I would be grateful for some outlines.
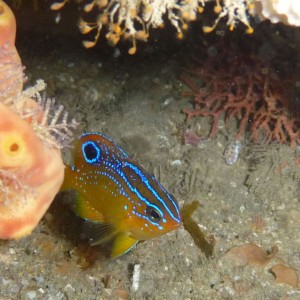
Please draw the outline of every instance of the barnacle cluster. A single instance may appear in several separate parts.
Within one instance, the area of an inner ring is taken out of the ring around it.
[[[288,25],[296,26],[300,26],[300,6],[298,0],[263,0],[259,1],[254,1],[255,9],[258,16],[262,19],[269,19],[272,23],[276,23],[281,22]]]
[[[232,31],[238,22],[244,23],[247,33],[252,33],[253,31],[248,19],[248,14],[251,13],[254,7],[251,0],[226,0],[222,1],[218,0],[214,1],[208,0],[95,0],[91,1],[86,4],[84,0],[76,1],[82,3],[84,12],[87,13],[97,10],[97,17],[93,22],[89,22],[82,19],[79,23],[79,27],[82,33],[86,34],[94,30],[96,33],[93,41],[83,41],[84,46],[88,48],[93,47],[97,42],[103,27],[106,31],[106,38],[111,45],[116,45],[122,38],[132,41],[132,46],[128,52],[133,55],[136,51],[136,40],[147,41],[151,28],[160,28],[164,27],[166,19],[175,27],[179,39],[183,38],[185,29],[186,31],[190,22],[196,20],[199,14],[203,13],[207,6],[207,2],[212,2],[214,12],[217,16],[212,26],[204,26],[203,31],[208,32],[213,31],[221,19],[227,18],[227,24]],[[64,1],[55,2],[50,6],[54,10],[60,10],[69,0],[62,0]]]

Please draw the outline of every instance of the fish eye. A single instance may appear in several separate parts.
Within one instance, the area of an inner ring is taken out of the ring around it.
[[[98,162],[101,154],[101,152],[97,145],[93,142],[89,141],[82,144],[82,151],[85,159],[87,163],[94,163]]]
[[[152,221],[157,222],[161,220],[161,216],[159,212],[154,208],[150,206],[147,206],[146,211],[147,215]]]

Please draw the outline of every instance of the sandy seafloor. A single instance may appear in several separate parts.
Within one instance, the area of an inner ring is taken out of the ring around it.
[[[68,194],[58,197],[32,235],[19,241],[0,241],[0,299],[225,299],[300,299],[300,291],[288,285],[276,283],[270,268],[281,261],[300,272],[300,169],[294,164],[294,152],[287,146],[269,145],[263,148],[263,159],[252,167],[249,153],[262,150],[251,146],[246,140],[237,163],[231,166],[226,164],[223,155],[226,145],[234,140],[235,124],[225,126],[221,121],[217,137],[194,146],[182,144],[182,132],[189,126],[198,126],[198,130],[208,131],[210,120],[198,118],[187,124],[182,108],[189,106],[189,99],[181,96],[181,91],[185,89],[178,76],[188,54],[188,47],[179,47],[170,51],[155,45],[153,53],[128,57],[122,48],[120,56],[115,57],[116,50],[106,49],[105,55],[100,51],[87,51],[81,48],[80,36],[74,39],[60,34],[50,36],[44,33],[23,32],[18,41],[19,50],[31,84],[41,77],[48,84],[47,95],[56,98],[81,124],[78,134],[88,131],[99,131],[111,137],[144,167],[155,174],[164,186],[178,199],[180,206],[194,200],[201,202],[201,206],[192,216],[207,236],[213,235],[216,241],[213,258],[207,259],[193,241],[190,235],[183,227],[165,236],[138,244],[132,251],[114,260],[107,258],[99,247],[90,248],[80,237],[81,224],[68,208]],[[275,258],[264,266],[235,266],[233,262],[225,258],[224,254],[233,247],[253,242],[269,252],[272,246],[277,246],[279,250]],[[137,290],[132,287],[133,270],[137,264],[141,267]],[[66,157],[70,156],[67,150]]]

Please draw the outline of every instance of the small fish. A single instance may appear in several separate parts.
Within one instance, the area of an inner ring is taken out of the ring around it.
[[[236,140],[236,141],[229,143],[226,148],[224,152],[224,156],[226,164],[228,165],[232,165],[236,163],[238,159],[242,145],[240,141]]]
[[[110,138],[98,133],[86,133],[81,136],[75,148],[74,166],[67,166],[62,190],[74,189],[77,195],[74,205],[74,211],[80,217],[97,225],[92,245],[100,244],[113,240],[111,256],[115,258],[128,251],[139,241],[157,237],[177,228],[181,223],[181,218],[178,203],[157,180],[140,166],[129,158],[125,151],[113,142]]]

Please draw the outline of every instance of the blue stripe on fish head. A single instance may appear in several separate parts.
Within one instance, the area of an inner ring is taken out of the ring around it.
[[[137,198],[140,205],[137,205],[135,209],[132,213],[134,214],[148,223],[148,230],[155,229],[159,231],[170,231],[173,227],[176,228],[181,222],[179,209],[177,201],[166,191],[156,179],[136,164],[135,164],[130,161],[125,161],[121,170],[122,174],[121,175],[132,193]]]
[[[122,160],[128,158],[128,155],[123,149],[113,142],[113,140],[106,136],[100,133],[97,133],[92,132],[88,133],[84,133],[81,137],[80,139],[81,141],[85,140],[87,141],[91,140],[95,143],[97,144],[98,148],[103,148],[104,151],[107,156],[107,160],[111,156],[112,159]]]

